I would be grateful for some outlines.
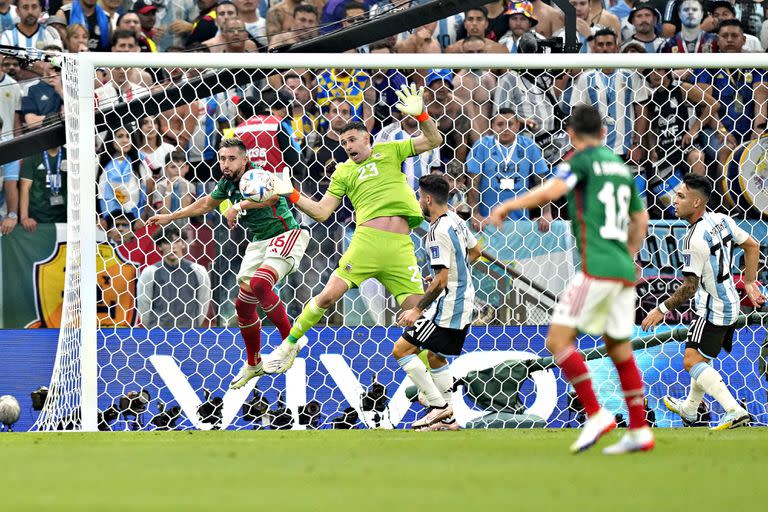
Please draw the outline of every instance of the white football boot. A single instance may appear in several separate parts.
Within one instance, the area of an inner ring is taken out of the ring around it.
[[[591,416],[586,420],[579,436],[575,442],[571,445],[570,449],[572,453],[579,453],[591,447],[604,435],[616,428],[616,424],[614,415],[602,407],[598,412]]]
[[[628,430],[621,438],[618,442],[603,449],[603,454],[610,455],[616,455],[641,451],[649,451],[653,449],[655,445],[653,433],[649,427],[643,427],[643,428]]]

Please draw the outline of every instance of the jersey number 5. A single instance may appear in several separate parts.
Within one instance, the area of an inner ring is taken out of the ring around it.
[[[627,227],[629,219],[629,206],[631,195],[631,188],[627,185],[620,185],[616,188],[613,182],[606,182],[597,196],[600,201],[604,206],[605,220],[604,224],[600,229],[600,236],[605,239],[615,240],[623,242],[627,242]]]

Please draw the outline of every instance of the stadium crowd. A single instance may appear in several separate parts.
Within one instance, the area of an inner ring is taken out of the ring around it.
[[[121,124],[100,127],[97,176],[98,223],[125,258],[156,274],[162,265],[196,275],[196,288],[210,286],[218,312],[182,314],[190,326],[232,316],[230,295],[247,233],[240,227],[230,230],[219,214],[179,224],[173,238],[158,236],[143,223],[150,215],[180,209],[212,189],[218,179],[217,149],[220,139],[234,135],[249,140],[252,161],[276,173],[289,166],[299,189],[318,199],[326,191],[335,163],[348,159],[339,142],[339,131],[348,121],[363,121],[378,142],[414,136],[419,124],[394,109],[396,89],[411,81],[424,86],[427,109],[444,135],[441,148],[409,159],[402,169],[413,187],[424,173],[444,173],[453,185],[451,205],[478,230],[484,228],[489,209],[535,185],[568,155],[569,143],[562,124],[574,105],[589,102],[600,109],[608,132],[607,145],[638,169],[638,181],[654,218],[670,217],[668,196],[687,171],[719,178],[732,151],[766,131],[768,79],[762,70],[564,70],[556,72],[465,69],[397,70],[298,69],[252,74],[251,81],[154,115],[124,118]],[[245,53],[273,50],[372,19],[392,8],[424,3],[419,1],[289,0],[196,0],[74,0],[0,0],[1,45],[58,52],[166,52]],[[762,52],[768,45],[768,26],[761,1],[654,0],[645,4],[629,0],[569,0],[577,12],[577,31],[582,53],[653,52]],[[563,15],[553,2],[534,1],[492,3],[350,51],[362,53],[516,53],[538,47],[549,52],[563,36]],[[57,148],[3,166],[2,235],[17,229],[34,231],[38,223],[66,222],[66,148]],[[26,65],[6,50],[0,71],[0,114],[3,141],[62,120],[62,77],[50,62]],[[346,227],[354,222],[350,208],[343,208],[321,226],[305,216],[300,220],[312,234],[304,269],[290,278],[289,311],[294,314],[335,267]],[[174,88],[214,75],[210,70],[99,69],[95,102],[102,111]],[[517,215],[517,219],[531,218],[545,231],[553,219],[564,218],[565,210],[558,205]],[[184,241],[184,251],[194,269],[177,264],[177,239]],[[194,288],[189,300],[212,295]],[[200,267],[212,273],[210,282],[201,276]]]

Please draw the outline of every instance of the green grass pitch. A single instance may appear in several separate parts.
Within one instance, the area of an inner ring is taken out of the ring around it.
[[[14,511],[153,510],[258,511],[402,511],[419,510],[592,511],[765,510],[768,499],[765,482],[768,475],[768,428],[746,428],[716,433],[703,429],[656,429],[657,446],[653,452],[616,457],[604,457],[599,450],[620,436],[614,432],[588,452],[574,456],[566,450],[577,434],[576,430],[472,430],[425,433],[381,430],[294,432],[264,431],[216,432],[0,434],[0,482],[2,510]]]

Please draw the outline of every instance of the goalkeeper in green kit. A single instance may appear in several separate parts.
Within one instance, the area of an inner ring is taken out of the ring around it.
[[[285,196],[301,210],[318,222],[327,220],[339,206],[345,194],[350,200],[355,212],[357,225],[350,245],[339,261],[339,265],[320,294],[310,300],[292,326],[290,334],[277,349],[263,359],[266,373],[283,373],[291,367],[298,351],[298,342],[350,288],[358,287],[365,279],[374,278],[380,281],[404,309],[414,308],[423,293],[421,273],[416,260],[414,246],[409,234],[411,229],[422,224],[423,218],[419,204],[400,167],[407,158],[437,148],[441,143],[441,136],[434,121],[429,118],[423,103],[423,89],[404,85],[396,93],[401,102],[395,105],[403,114],[414,116],[420,123],[421,135],[407,139],[371,145],[372,136],[361,122],[349,122],[340,132],[340,143],[350,159],[345,162],[337,164],[327,191],[319,202],[298,193],[289,182],[278,182],[275,187],[278,193]]]

